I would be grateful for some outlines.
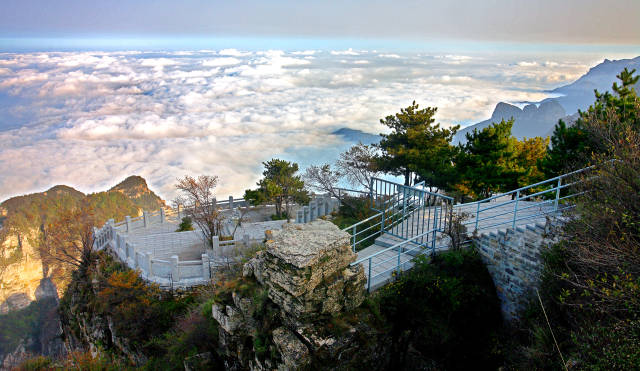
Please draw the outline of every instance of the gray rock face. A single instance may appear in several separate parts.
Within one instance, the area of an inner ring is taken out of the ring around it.
[[[54,299],[57,303],[58,299],[57,289],[56,287],[49,277],[45,277],[40,281],[40,285],[37,287],[34,294],[37,300]]]
[[[502,102],[497,104],[492,115],[491,119],[483,121],[460,130],[454,138],[453,143],[466,142],[465,134],[473,132],[474,129],[481,130],[495,123],[499,123],[502,120],[508,120],[512,118],[515,120],[512,129],[512,135],[520,139],[525,137],[530,138],[536,136],[543,136],[551,130],[551,132],[559,119],[565,117],[566,113],[563,107],[555,100],[550,100],[542,102],[539,106],[530,104],[521,109],[516,106]]]
[[[31,300],[25,293],[17,293],[9,296],[0,306],[0,314],[5,314],[11,311],[22,309],[28,306]]]
[[[348,266],[357,258],[349,246],[349,236],[330,222],[319,220],[305,224],[285,224],[282,230],[267,233],[266,249],[244,265],[243,276],[257,286],[251,295],[246,293],[247,298],[235,291],[226,304],[213,304],[212,316],[220,324],[219,343],[223,348],[223,354],[235,359],[243,366],[254,370],[273,369],[291,370],[308,367],[321,354],[326,357],[333,357],[337,354],[356,354],[359,348],[353,342],[358,333],[355,327],[339,336],[327,334],[325,321],[361,306],[365,296],[365,276],[361,266],[353,267]],[[264,300],[268,307],[256,308]],[[256,299],[262,294],[268,299]]]
[[[361,266],[352,267],[348,265],[356,260],[356,254],[351,251],[348,234],[340,230],[330,222],[320,220],[305,224],[286,224],[282,230],[272,232],[271,238],[266,243],[266,251],[250,263],[257,280],[269,289],[269,298],[281,307],[284,312],[294,317],[311,317],[321,314],[330,314],[337,313],[346,308],[356,308],[364,299],[364,287],[365,277]]]

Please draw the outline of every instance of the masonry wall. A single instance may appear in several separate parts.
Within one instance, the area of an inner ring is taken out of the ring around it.
[[[534,297],[536,288],[539,284],[543,266],[541,252],[556,242],[551,233],[554,228],[554,223],[548,221],[544,223],[539,223],[521,226],[511,229],[502,230],[482,235],[474,240],[476,246],[492,277],[497,290],[497,294],[501,301],[503,315],[507,321],[517,320],[530,299]]]

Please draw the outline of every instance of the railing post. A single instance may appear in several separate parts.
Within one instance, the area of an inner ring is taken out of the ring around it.
[[[368,260],[369,265],[368,268],[367,292],[370,292],[372,276],[372,265],[371,267],[372,262],[372,258],[370,257]]]
[[[352,249],[355,254],[356,251],[356,228],[355,224],[352,228]]]
[[[130,232],[131,230],[131,217],[129,216],[125,216],[126,228],[127,232]]]
[[[179,203],[177,206],[177,211],[178,221],[181,221],[182,219],[181,205]]]
[[[218,250],[220,246],[219,236],[213,236],[212,239],[212,248],[214,251],[214,252],[218,251]]]
[[[243,243],[247,249],[249,247],[250,237],[248,234],[244,234],[243,239]]]
[[[316,220],[317,218],[317,203],[315,199],[309,202],[309,220],[312,221]]]
[[[143,220],[144,228],[147,228],[148,226],[148,216],[147,211],[143,211]]]
[[[229,200],[228,205],[229,203],[229,208],[231,211],[234,207],[234,201],[233,196],[229,196]]]
[[[163,224],[165,223],[166,216],[164,208],[161,208],[160,211],[160,223]]]
[[[435,254],[436,236],[436,231],[438,227],[438,206],[434,207],[434,220],[432,236],[432,242],[431,240],[432,248],[432,254]]]
[[[304,223],[304,215],[303,210],[299,209],[298,211],[297,209],[296,223],[300,224],[303,223]]]
[[[514,207],[512,226],[513,229],[515,229],[517,217],[518,205],[519,200],[520,196],[520,191],[519,189],[516,193],[516,197]]]
[[[480,202],[478,202],[477,205],[477,207],[475,219],[475,230],[477,233],[479,220],[480,206]]]
[[[180,281],[179,266],[179,257],[176,255],[174,255],[169,258],[169,260],[171,264],[171,277],[172,281],[176,281],[176,282]]]
[[[562,184],[562,178],[559,178],[558,181],[557,188],[556,186],[556,191],[554,207],[554,212],[557,212],[558,210],[560,194],[560,188]]]

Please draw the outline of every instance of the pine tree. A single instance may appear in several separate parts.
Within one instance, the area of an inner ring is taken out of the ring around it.
[[[382,151],[382,155],[378,158],[378,169],[391,174],[403,176],[405,185],[411,185],[415,177],[414,173],[418,173],[421,178],[427,180],[433,186],[443,185],[442,176],[439,171],[446,170],[447,165],[451,163],[452,148],[449,143],[459,127],[457,126],[450,129],[440,128],[439,124],[434,124],[437,107],[428,107],[421,110],[414,100],[408,108],[402,108],[400,112],[380,120],[382,124],[393,130],[388,134],[381,134],[382,139],[376,146]]]
[[[515,164],[516,158],[516,151],[511,135],[511,130],[514,120],[507,121],[503,120],[479,131],[475,130],[471,133],[466,134],[467,142],[459,147],[460,151],[455,161],[455,165],[459,174],[460,180],[454,187],[460,193],[476,198],[485,198],[496,192],[504,191],[511,187],[520,174]]]

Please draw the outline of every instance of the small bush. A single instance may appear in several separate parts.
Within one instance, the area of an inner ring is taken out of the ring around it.
[[[444,369],[496,369],[500,364],[501,358],[494,349],[502,324],[499,303],[493,282],[486,268],[475,251],[466,249],[441,253],[429,259],[423,256],[417,259],[414,269],[401,275],[398,280],[382,288],[375,298],[381,315],[390,329],[394,346],[393,353],[397,355],[394,360],[396,368],[405,369],[409,361],[409,349],[415,349],[427,360],[438,363]]]
[[[289,217],[286,211],[283,211],[280,215],[277,214],[273,214],[270,216],[271,220],[288,220],[289,218]]]
[[[183,217],[176,232],[190,231],[194,230],[191,217],[187,216],[186,216],[184,217]]]

